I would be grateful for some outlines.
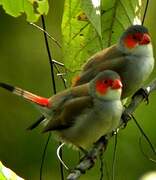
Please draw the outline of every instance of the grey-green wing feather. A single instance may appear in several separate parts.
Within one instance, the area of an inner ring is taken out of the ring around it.
[[[84,109],[87,108],[92,107],[93,105],[92,97],[88,96],[82,96],[84,97],[80,97],[72,98],[72,99],[65,102],[62,106],[62,107],[56,109],[55,113],[53,117],[49,122],[45,128],[44,131],[56,130],[60,130],[68,128],[74,123],[76,119],[75,117],[81,114]]]
[[[123,69],[124,69],[125,61],[126,60],[122,57],[118,58],[112,59],[109,61],[110,60],[104,61],[102,61],[98,64],[92,64],[94,65],[89,67],[91,68],[87,68],[84,72],[83,70],[80,75],[80,78],[77,83],[76,81],[76,86],[85,83],[89,82],[90,80],[94,78],[97,74],[98,73],[105,70],[113,70],[117,72],[120,72],[122,68]]]

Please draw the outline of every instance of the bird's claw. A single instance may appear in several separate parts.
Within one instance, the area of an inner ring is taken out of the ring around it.
[[[140,88],[139,90],[135,92],[135,93],[132,97],[133,100],[136,96],[141,95],[142,95],[147,105],[148,103],[149,105],[149,100],[148,95],[149,97],[148,91],[147,93],[146,89]]]
[[[84,154],[84,156],[80,158],[79,162],[80,161],[81,162],[85,160],[86,159],[92,162],[90,163],[92,164],[89,169],[93,166],[95,162],[95,158],[92,154],[92,153],[87,151],[83,149],[83,151],[81,148],[81,150]],[[85,171],[82,171],[81,167],[80,169],[78,168],[81,172],[81,173],[85,173]]]
[[[81,147],[79,147],[79,148],[84,155],[87,155],[88,153],[89,152],[85,149]]]
[[[126,128],[128,122],[131,118],[131,114],[127,113],[123,113],[121,117],[121,118],[123,122],[123,126],[122,127],[123,129]]]

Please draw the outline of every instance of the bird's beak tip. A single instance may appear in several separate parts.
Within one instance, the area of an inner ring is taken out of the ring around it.
[[[123,87],[121,80],[117,79],[113,82],[112,88],[115,89],[119,89]]]

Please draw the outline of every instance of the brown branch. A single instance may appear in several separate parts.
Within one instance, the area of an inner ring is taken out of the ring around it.
[[[94,145],[89,151],[82,159],[78,165],[70,172],[67,178],[67,180],[76,180],[83,174],[88,170],[94,166],[95,162],[99,156],[102,151],[103,153],[106,149],[108,142],[108,140],[112,137],[114,133],[113,133],[108,136],[102,136]],[[122,115],[121,122],[119,128],[119,130],[126,124],[131,120],[131,116],[130,116],[136,109],[140,104],[141,102],[145,100],[145,96],[142,94],[137,93],[131,100],[131,101],[127,107],[125,109]],[[144,92],[146,92],[147,96],[156,89],[156,79],[143,88]]]

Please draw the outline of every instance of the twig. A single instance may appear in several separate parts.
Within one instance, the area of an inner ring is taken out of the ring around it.
[[[92,149],[89,150],[89,151],[83,158],[80,162],[69,174],[67,178],[67,180],[76,180],[89,169],[93,167],[101,151],[105,151],[109,140],[113,135],[113,133],[106,137],[102,136],[94,145]],[[119,129],[123,129],[122,127],[126,124],[131,120],[131,115],[145,98],[143,94],[136,94],[131,100],[131,101],[128,106],[124,111],[122,116],[121,121],[119,128]],[[147,96],[156,89],[156,79],[155,79],[144,88],[143,89],[147,94]]]
[[[138,94],[140,95],[135,96],[131,101],[127,108],[125,110],[123,114],[128,115],[128,114],[132,114],[139,105],[144,99],[144,96],[142,94]],[[155,90],[156,90],[156,79],[154,80],[150,83],[144,88],[143,88],[147,94],[148,95]],[[125,120],[127,119],[127,121],[131,119],[132,118],[128,119],[130,118],[127,118]]]
[[[143,13],[142,25],[144,25],[144,23],[147,11],[149,3],[149,0],[147,0],[146,3],[144,14]]]
[[[54,69],[54,62],[52,61],[53,57],[52,59],[52,53],[49,46],[46,30],[46,26],[45,22],[44,17],[45,16],[41,15],[41,19],[42,25],[44,31],[43,31],[45,42],[45,44],[48,56],[49,63],[50,67],[51,77],[53,87],[53,91],[55,95],[57,91],[56,88],[55,76]],[[40,171],[40,180],[42,180],[43,168],[45,157],[49,142],[51,137],[51,133],[49,133],[46,143],[45,148],[44,146],[44,151],[43,151],[41,164]],[[61,176],[61,180],[64,180],[63,167],[61,163],[60,164],[60,170]],[[62,151],[60,151],[60,157],[62,157]]]
[[[94,145],[92,149],[86,154],[80,162],[70,173],[67,178],[67,180],[74,180],[78,179],[81,175],[82,174],[84,174],[86,170],[87,170],[93,167],[95,162],[101,151],[105,152],[107,145],[107,138],[103,136],[94,144]]]
[[[37,28],[43,32],[51,39],[57,44],[59,48],[62,48],[59,42],[53,37],[44,29],[34,23],[31,22],[28,24],[32,25]]]

